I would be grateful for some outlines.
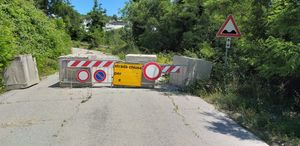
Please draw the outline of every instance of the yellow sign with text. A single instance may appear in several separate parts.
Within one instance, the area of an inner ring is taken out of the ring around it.
[[[115,63],[114,68],[114,74],[113,81],[113,85],[118,86],[124,86],[137,87],[141,87],[142,81],[142,64],[137,64],[119,63]]]

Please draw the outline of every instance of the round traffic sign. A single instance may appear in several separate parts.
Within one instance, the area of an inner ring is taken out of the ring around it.
[[[101,70],[96,70],[98,71],[95,71],[94,75],[94,79],[98,82],[102,82],[106,79],[106,75],[105,71]]]
[[[155,62],[150,62],[146,64],[143,69],[143,74],[146,79],[152,81],[156,80],[161,76],[162,70],[160,65]]]
[[[77,80],[82,83],[87,82],[90,78],[90,74],[88,70],[79,70],[77,73]]]

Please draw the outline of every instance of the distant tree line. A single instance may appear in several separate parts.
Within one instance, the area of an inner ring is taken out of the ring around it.
[[[72,40],[89,42],[91,45],[91,47],[96,47],[102,43],[104,34],[103,33],[103,28],[108,20],[108,18],[105,13],[107,12],[101,7],[101,3],[97,0],[94,0],[94,4],[92,9],[88,14],[84,15],[82,15],[75,10],[71,4],[69,0],[33,0],[37,8],[38,8],[44,11],[44,13],[50,17],[63,20],[63,24],[65,29],[69,34],[71,36]]]

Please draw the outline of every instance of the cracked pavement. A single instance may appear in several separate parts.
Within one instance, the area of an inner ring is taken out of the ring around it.
[[[58,82],[58,74],[47,77],[39,84],[27,89],[10,91],[0,96],[0,145],[11,146],[97,146],[192,146],[263,146],[268,145],[235,123],[224,114],[218,111],[211,105],[199,98],[174,92],[169,92],[159,89],[105,88],[59,88],[51,86]]]

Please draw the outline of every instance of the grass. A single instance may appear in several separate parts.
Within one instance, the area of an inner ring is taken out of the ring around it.
[[[276,145],[295,146],[300,145],[300,116],[296,109],[290,108],[294,105],[286,99],[289,99],[286,97],[280,97],[280,95],[273,94],[272,90],[257,83],[248,83],[244,85],[235,86],[237,85],[228,86],[227,92],[223,92],[221,89],[214,87],[210,87],[206,84],[202,82],[197,82],[186,89],[186,92],[199,96],[208,102],[213,104],[220,110],[226,113],[234,120],[242,126],[254,133],[263,140],[272,145]]]
[[[72,41],[72,46],[78,48],[88,49],[90,46],[90,44],[86,42],[74,41]]]
[[[4,93],[6,91],[4,86],[0,85],[0,94]]]
[[[172,53],[165,54],[163,53],[159,53],[157,56],[157,62],[160,64],[171,64],[174,62],[172,61],[173,59],[174,54]]]

